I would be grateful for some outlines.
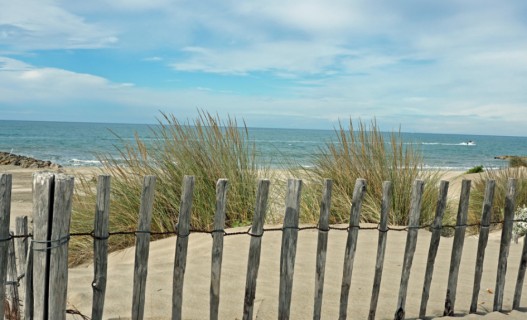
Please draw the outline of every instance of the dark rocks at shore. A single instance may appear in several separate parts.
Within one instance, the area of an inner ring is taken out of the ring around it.
[[[63,166],[56,164],[49,161],[39,160],[34,158],[18,155],[6,152],[0,152],[0,165],[12,165],[19,166],[23,168],[41,168],[58,169]]]

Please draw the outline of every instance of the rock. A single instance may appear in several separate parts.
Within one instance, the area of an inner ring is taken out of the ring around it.
[[[41,168],[58,169],[63,166],[53,163],[48,160],[44,161],[29,157],[14,154],[5,152],[0,152],[0,165],[11,165],[20,166],[23,168]]]

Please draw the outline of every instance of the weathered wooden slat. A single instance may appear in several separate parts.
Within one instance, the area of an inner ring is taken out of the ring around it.
[[[17,267],[19,276],[24,275],[27,255],[28,249],[28,245],[29,239],[27,238],[28,234],[28,220],[27,216],[21,216],[16,218],[15,222],[16,224],[16,235],[25,237],[17,238],[15,239],[16,251],[16,255],[18,259]],[[22,285],[20,286],[24,287],[23,283],[25,282],[25,275],[21,280]]]
[[[394,319],[399,320],[405,318],[405,305],[410,274],[413,258],[415,252],[418,233],[419,222],[421,210],[422,197],[424,186],[424,182],[421,180],[415,180],[412,187],[411,204],[409,215],[407,238],[400,285],[397,307]]]
[[[315,291],[313,320],[321,319],[321,314],[323,293],[325,272],[326,258],[328,241],[329,223],[329,218],[331,202],[332,187],[333,181],[325,178],[323,186],[323,194],[320,209],[320,214],[318,226],[319,231],[318,232],[317,255],[316,264]]]
[[[293,179],[289,179],[288,184],[286,198],[286,207],[283,226],[281,251],[280,270],[279,301],[278,319],[289,319],[290,315],[290,310],[293,282],[296,253],[298,234],[298,228],[300,207],[302,183],[302,180]]]
[[[20,314],[19,301],[18,280],[14,241],[13,239],[9,241],[8,258],[8,275],[7,279],[8,287],[8,295],[7,299],[10,303],[10,311],[8,317],[6,314],[8,320],[20,320],[21,315]]]
[[[219,179],[216,185],[216,209],[212,236],[213,238],[211,265],[210,305],[210,319],[214,320],[218,319],[219,310],[220,292],[221,275],[223,251],[224,230],[225,222],[227,198],[228,180],[226,179]]]
[[[12,174],[0,174],[0,319],[4,319],[4,315],[5,311],[3,302],[5,298],[5,289],[7,274],[8,251],[10,235],[9,231],[10,221],[11,192],[12,188]]]
[[[58,173],[55,177],[54,199],[53,204],[51,240],[49,244],[50,258],[49,285],[49,298],[48,319],[66,319],[66,305],[67,293],[68,271],[68,247],[72,205],[72,201],[74,186],[74,177]]]
[[[94,279],[92,283],[93,296],[92,301],[92,314],[91,319],[94,320],[102,319],[103,317],[107,277],[108,252],[109,222],[110,188],[111,178],[107,175],[101,175],[98,177],[97,190],[97,194],[95,211],[94,232]]]
[[[30,241],[28,247],[28,253],[26,258],[25,273],[25,281],[24,294],[25,292],[24,301],[24,320],[32,320],[34,315],[33,308],[34,305],[33,294],[33,243],[34,242]]]
[[[424,319],[426,312],[429,296],[431,283],[433,276],[434,267],[441,236],[442,221],[446,209],[449,184],[449,182],[442,180],[440,184],[438,200],[437,199],[435,218],[432,227],[432,233],[430,242],[426,268],[419,315],[419,318]]]
[[[452,248],[447,289],[447,293],[445,301],[444,315],[450,316],[454,316],[455,305],[457,290],[457,284],[462,253],[464,244],[465,234],[469,203],[471,180],[464,179],[462,182],[462,188],[458,208],[455,232]]]
[[[485,252],[488,241],[488,239],[490,228],[491,216],[493,205],[495,189],[495,180],[488,180],[486,184],[483,207],[482,206],[481,224],[479,236],[478,247],[476,257],[475,273],[474,278],[473,290],[470,308],[470,313],[475,313],[477,310],[477,305],[483,271]]]
[[[194,178],[193,176],[185,176],[183,182],[183,189],[181,197],[181,202],[177,228],[178,237],[177,235],[175,258],[173,276],[172,316],[172,320],[176,320],[182,319],[182,311],[183,289],[184,278],[186,266],[187,252],[190,228],[190,221],[192,202],[193,198]]]
[[[267,206],[270,182],[269,180],[260,180],[258,183],[258,187],[255,206],[255,211],[251,228],[251,236],[247,268],[243,315],[243,320],[249,320],[253,318],[253,310],[255,297],[258,272],[260,263],[261,243],[263,232],[263,227],[267,210]]]
[[[368,319],[371,320],[375,319],[376,312],[382,277],[384,263],[384,259],[387,239],[387,228],[389,212],[391,208],[392,192],[392,183],[389,181],[383,181],[383,191],[381,209],[379,228],[378,243],[374,279]]]
[[[144,315],[145,295],[148,267],[151,223],[156,181],[156,176],[145,176],[143,182],[139,214],[139,221],[136,236],[136,245],[134,267],[134,277],[132,303],[132,320],[142,320]]]
[[[341,288],[339,311],[339,319],[347,319],[347,310],[349,294],[351,283],[354,259],[356,250],[360,218],[360,213],[363,199],[366,192],[366,180],[362,179],[357,179],[355,185],[352,198],[352,205],[350,215],[350,220],[345,252],[344,258],[343,273]]]
[[[507,193],[505,201],[504,218],[504,222],[501,236],[499,258],[498,263],[494,301],[493,307],[493,311],[502,311],[503,298],[505,283],[505,279],[507,268],[507,262],[512,234],[512,228],[514,216],[516,192],[517,186],[517,179],[509,178],[507,188]]]
[[[522,288],[524,283],[525,275],[527,267],[527,235],[524,235],[524,240],[523,247],[519,267],[515,290],[513,301],[513,309],[520,309],[520,304],[522,292]]]
[[[38,320],[42,320],[47,318],[49,301],[48,302],[49,276],[49,258],[48,241],[51,237],[51,216],[53,205],[53,199],[55,178],[54,174],[47,172],[39,172],[33,174],[33,183],[32,187],[33,193],[33,239],[32,243],[33,251],[33,309],[34,315],[33,319]]]
[[[24,288],[26,288],[26,282],[28,278],[25,272],[28,252],[28,243],[30,240],[28,237],[28,220],[27,216],[21,216],[16,218],[15,222],[16,224],[16,235],[25,237],[17,238],[15,239],[16,251],[16,256],[18,260],[17,266],[19,279],[19,287],[23,289],[19,293],[21,302],[24,301],[27,293],[25,292]]]

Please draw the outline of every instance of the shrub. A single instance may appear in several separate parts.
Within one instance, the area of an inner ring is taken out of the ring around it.
[[[472,168],[465,172],[468,174],[479,173],[480,173],[484,171],[483,166],[484,165],[478,165],[480,166],[476,166]]]
[[[518,167],[527,167],[527,162],[525,158],[516,156],[513,156],[509,158],[509,167],[513,167],[511,168]]]
[[[272,173],[267,166],[257,166],[255,145],[249,142],[247,129],[245,123],[239,129],[236,119],[229,118],[225,121],[202,111],[192,123],[181,123],[172,115],[163,114],[158,126],[152,128],[153,139],[148,145],[136,135],[135,142],[115,147],[121,156],[98,155],[102,164],[101,173],[112,175],[110,230],[131,231],[137,229],[137,220],[142,182],[145,175],[155,175],[157,180],[151,231],[173,231],[179,210],[182,182],[184,175],[194,175],[196,180],[192,206],[191,227],[198,229],[211,229],[214,220],[215,206],[215,188],[217,180],[221,178],[229,179],[227,208],[226,213],[226,226],[233,226],[251,223],[256,198],[257,180],[261,177],[272,178]],[[95,201],[94,180],[84,179],[77,191],[77,200],[79,204],[74,211],[72,226],[73,232],[93,229],[93,210]],[[112,237],[109,244],[116,250],[133,244],[133,237],[116,238]],[[82,249],[88,243],[71,244]]]
[[[440,173],[435,170],[423,170],[423,160],[421,154],[409,144],[404,144],[400,132],[390,134],[387,142],[384,134],[380,131],[375,121],[371,122],[369,126],[360,121],[356,132],[351,119],[347,129],[341,123],[335,131],[338,139],[334,142],[328,142],[324,148],[314,156],[314,168],[305,170],[309,182],[314,181],[305,188],[305,198],[316,195],[317,199],[305,201],[310,207],[303,207],[302,214],[308,218],[318,217],[318,206],[313,206],[320,201],[320,189],[323,178],[329,178],[333,180],[333,194],[331,208],[331,223],[343,223],[348,222],[354,185],[357,178],[363,178],[367,180],[367,192],[362,206],[361,221],[378,223],[382,196],[382,183],[386,180],[391,181],[393,189],[392,204],[389,223],[393,225],[407,225],[410,207],[412,183],[416,179],[423,179],[425,183],[422,205],[421,223],[432,223],[435,213],[435,207],[438,195],[437,188],[440,178]]]

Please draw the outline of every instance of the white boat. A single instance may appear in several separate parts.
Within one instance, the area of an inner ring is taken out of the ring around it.
[[[468,145],[475,146],[476,144],[476,142],[471,140],[468,140],[470,141],[459,143],[462,145]]]

